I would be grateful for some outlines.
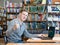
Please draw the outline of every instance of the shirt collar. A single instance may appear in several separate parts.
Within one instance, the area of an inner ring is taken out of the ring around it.
[[[21,21],[18,17],[17,19],[20,25],[23,25],[23,21],[22,23]]]

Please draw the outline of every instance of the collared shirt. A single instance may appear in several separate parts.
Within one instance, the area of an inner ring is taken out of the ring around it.
[[[7,40],[8,38],[8,42],[15,42],[19,40],[22,40],[21,37],[24,32],[24,34],[25,36],[29,38],[35,37],[33,35],[29,33],[26,29],[26,27],[25,22],[24,24],[23,22],[21,26],[20,23],[18,19],[16,18],[17,19],[13,19],[13,20],[9,22],[8,28],[6,32],[6,36],[8,37]],[[15,24],[18,24],[18,28],[15,30],[12,29]]]

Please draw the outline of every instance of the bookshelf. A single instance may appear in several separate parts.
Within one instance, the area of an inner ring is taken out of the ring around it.
[[[60,30],[59,26],[60,27],[60,21],[59,20],[60,20],[60,8],[59,8],[60,6],[59,6],[60,4],[55,4],[55,2],[53,3],[51,1],[49,2],[49,1],[47,2],[47,0],[22,0],[23,5],[21,7],[20,4],[10,3],[10,2],[7,2],[7,4],[6,4],[6,17],[7,17],[7,21],[13,20],[12,19],[16,18],[16,15],[19,14],[19,10],[21,10],[21,9],[26,9],[28,11],[29,15],[26,21],[25,22],[27,24],[27,30],[30,31],[31,33],[34,33],[35,30],[35,33],[42,32],[43,31],[46,30],[47,27],[47,24],[48,24],[48,27],[51,26],[51,22],[52,20],[51,19],[53,19],[53,21],[54,23],[57,26],[56,29]],[[59,8],[59,11],[58,10],[54,12],[54,11],[51,11],[51,7],[54,9],[55,7],[58,7]],[[48,23],[47,23],[47,20],[48,20]],[[46,19],[46,17],[48,18]],[[51,6],[49,7],[49,6]],[[58,12],[56,13],[56,12]],[[8,22],[7,22],[8,23]],[[58,28],[59,28],[59,29]]]
[[[56,5],[57,4],[52,5],[54,4],[49,5],[49,3],[47,7],[48,7],[48,21],[52,21],[53,19],[53,25],[54,23],[55,27],[56,30],[60,30],[59,27],[60,27],[59,24],[60,20],[59,22],[60,18],[60,7],[59,9],[60,5],[60,4]]]
[[[60,30],[59,26],[60,28],[60,2],[59,4],[60,1],[58,0],[52,0],[54,1],[50,0],[43,0],[45,1],[41,0],[40,1],[38,0],[32,0],[34,1],[28,0],[27,1],[25,0],[23,1],[23,5],[24,9],[26,9],[28,11],[29,15],[27,21],[25,21],[27,25],[28,30],[37,30],[42,29],[46,30],[46,28],[50,27],[52,25],[51,21],[53,21],[53,23],[55,26],[55,30]],[[39,27],[43,27],[40,25],[46,26],[43,28],[36,28]],[[32,2],[34,3],[31,3]],[[43,22],[44,22],[44,23],[43,24]],[[41,25],[41,23],[42,23],[42,24]],[[38,25],[39,25],[39,26],[38,27]],[[34,26],[35,26],[35,27],[34,28]]]
[[[6,1],[6,9],[7,21],[9,21],[15,18],[16,18],[19,13],[19,12],[22,8],[22,3],[11,3],[13,2]]]
[[[0,37],[4,37],[3,36],[4,29],[5,31],[7,26],[6,25],[6,15],[4,13],[4,8],[2,7],[0,7]]]
[[[5,3],[6,3],[5,6],[3,13],[4,16],[1,17],[6,19],[3,19],[2,23],[3,22],[2,28],[3,27],[3,34],[2,35],[4,36],[5,35],[5,32],[7,30],[7,27],[8,27],[7,25],[9,25],[9,23],[13,19],[17,17],[18,14],[19,14],[19,12],[22,9],[22,3],[12,3],[12,2],[6,1]],[[5,16],[5,17],[4,17]]]
[[[48,0],[47,9],[47,13],[48,17],[47,15],[48,19],[47,17],[48,23],[48,27],[53,26],[55,27],[55,34],[60,34],[59,31],[60,33],[60,0],[55,0],[51,1],[50,5],[49,2],[49,0]],[[51,23],[52,22],[54,23]]]
[[[44,32],[42,31],[46,30],[46,9],[45,11],[46,5],[46,0],[42,1],[44,0],[26,0],[28,1],[24,0],[22,1],[23,3],[23,9],[26,9],[27,10],[29,14],[27,20],[25,22],[27,26],[27,30],[31,32],[29,33],[37,33],[35,34],[39,33]]]

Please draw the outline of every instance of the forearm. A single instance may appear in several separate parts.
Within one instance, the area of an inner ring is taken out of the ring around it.
[[[12,27],[11,29],[10,29],[6,31],[6,35],[9,36],[13,31]]]

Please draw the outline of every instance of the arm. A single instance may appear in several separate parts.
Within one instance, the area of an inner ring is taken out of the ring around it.
[[[27,31],[26,24],[25,26],[24,35],[29,38],[41,38],[45,36],[42,34],[39,35],[31,34]]]
[[[14,26],[14,21],[11,21],[11,23],[10,21],[7,29],[6,34],[8,37],[13,31],[12,27]]]
[[[27,31],[26,24],[25,26],[24,35],[29,38],[37,38],[38,36],[30,33]]]

